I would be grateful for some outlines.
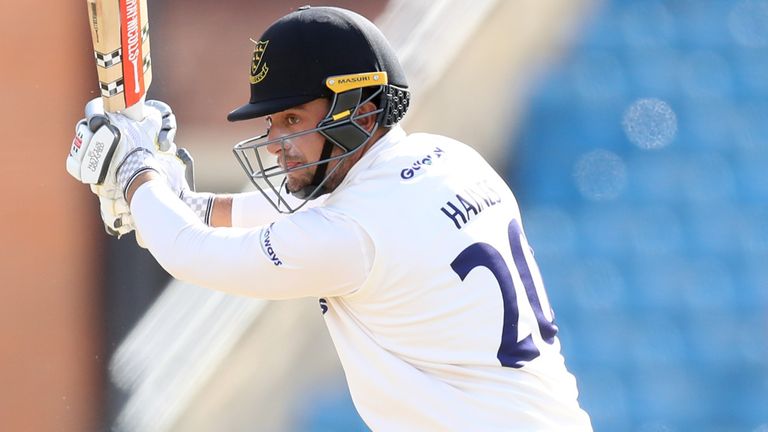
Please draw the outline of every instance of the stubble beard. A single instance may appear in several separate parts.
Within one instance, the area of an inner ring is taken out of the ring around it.
[[[293,193],[301,190],[310,185],[314,176],[317,166],[312,166],[314,167],[310,167],[292,172],[286,174],[287,179],[286,186],[289,192]]]
[[[286,174],[287,178],[286,187],[289,192],[294,193],[303,189],[311,185],[313,179],[316,171],[321,165],[317,165]],[[325,192],[332,192],[338,187],[345,177],[351,165],[348,157],[339,162],[342,164],[333,172],[334,163],[330,162],[326,172],[326,178],[320,181]]]
[[[327,193],[334,191],[339,186],[346,176],[347,173],[360,157],[360,155],[350,155],[338,161],[325,162],[328,164],[326,171],[325,178],[320,180],[323,190]],[[287,178],[286,185],[287,190],[292,193],[299,191],[311,185],[316,172],[323,164],[319,164],[303,169],[294,171],[286,174]],[[341,164],[337,168],[337,164]]]

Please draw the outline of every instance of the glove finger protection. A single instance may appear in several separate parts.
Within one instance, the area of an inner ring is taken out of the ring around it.
[[[186,168],[185,171],[185,175],[187,183],[192,191],[196,191],[195,175],[194,166],[194,160],[188,150],[184,148],[179,148],[176,152],[176,156],[183,162]]]
[[[107,178],[110,162],[113,157],[120,139],[120,132],[107,123],[95,130],[89,126],[89,119],[82,119],[76,124],[75,134],[66,163],[67,172],[80,182],[87,184],[102,184]]]
[[[100,185],[106,178],[109,165],[110,153],[113,153],[116,147],[116,138],[112,133],[100,134],[92,144],[94,133],[88,125],[87,118],[77,122],[75,135],[66,164],[67,172],[78,180],[91,185],[91,189],[99,196],[101,217],[107,232],[118,237],[132,230],[133,226],[123,220],[125,215],[118,214],[113,209],[120,207],[118,201],[123,201],[123,208],[127,206],[117,188]]]
[[[148,100],[144,104],[156,109],[161,113],[162,119],[162,123],[160,132],[158,136],[158,147],[161,152],[176,156],[183,162],[186,167],[185,173],[187,184],[192,191],[195,191],[194,174],[194,162],[186,149],[178,148],[175,143],[175,138],[177,130],[177,124],[176,117],[171,108],[167,103],[157,100]]]
[[[99,196],[100,210],[100,215],[104,224],[105,230],[107,233],[118,238],[134,230],[133,222],[124,200],[117,200]]]
[[[110,120],[120,131],[121,135],[120,144],[117,151],[120,155],[125,154],[124,158],[117,166],[116,174],[118,187],[125,194],[133,181],[140,173],[151,170],[164,174],[169,186],[195,213],[204,223],[210,225],[215,195],[211,193],[198,193],[192,191],[187,180],[188,172],[193,169],[191,157],[186,151],[172,153],[164,152],[158,152],[157,142],[159,131],[162,127],[162,118],[158,110],[150,107],[148,116],[139,123],[119,115],[108,115]],[[189,159],[189,166],[184,163],[185,159]],[[175,143],[168,148],[175,149]]]
[[[184,149],[178,149],[177,154],[172,156],[165,153],[159,153],[156,158],[167,178],[168,183],[171,188],[182,200],[206,225],[210,225],[215,195],[211,193],[195,192],[192,186],[194,183],[190,184],[188,178],[190,171],[193,171],[193,163],[190,153]]]
[[[85,184],[110,186],[115,181],[117,168],[124,163],[129,154],[139,149],[150,153],[156,150],[156,141],[162,122],[160,113],[155,108],[148,108],[146,118],[139,122],[135,122],[120,114],[104,113],[101,99],[94,99],[87,104],[85,109],[87,117],[76,124],[75,136],[66,163],[68,173],[78,180]]]
[[[158,100],[149,100],[144,103],[146,105],[156,109],[160,112],[162,120],[161,128],[158,137],[158,147],[161,152],[166,152],[172,154],[176,153],[175,138],[177,128],[177,124],[175,115],[172,111],[171,107],[166,103]]]
[[[174,154],[163,153],[159,153],[155,156],[162,171],[165,175],[169,186],[177,196],[181,196],[184,191],[191,189],[186,177],[187,167],[181,159]]]
[[[157,139],[162,123],[161,115],[156,109],[149,107],[145,111],[146,117],[138,122],[130,119],[121,114],[107,113],[110,125],[119,130],[120,136],[119,144],[107,175],[107,179],[115,179],[117,187],[121,190],[124,196],[131,184],[139,174],[152,169],[160,174],[162,170],[155,157],[157,150]]]

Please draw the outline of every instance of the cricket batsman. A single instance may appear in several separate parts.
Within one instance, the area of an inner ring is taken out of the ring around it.
[[[236,158],[259,191],[228,196],[193,192],[184,175],[184,166],[175,156],[175,120],[169,106],[155,101],[147,102],[143,121],[101,111],[92,101],[77,128],[81,152],[97,160],[70,154],[67,170],[101,196],[103,221],[120,234],[136,229],[137,237],[169,273],[178,279],[231,294],[268,299],[316,297],[345,372],[352,398],[364,422],[375,431],[592,431],[589,416],[579,407],[576,379],[565,367],[553,314],[513,193],[504,181],[472,147],[446,137],[424,133],[408,134],[399,124],[411,101],[407,79],[389,42],[371,22],[359,15],[338,7],[303,7],[274,22],[255,43],[249,78],[250,100],[227,116],[233,122],[266,117],[267,131],[234,147]],[[102,170],[102,183],[84,180],[88,167]],[[92,148],[112,145],[115,151],[88,152]]]

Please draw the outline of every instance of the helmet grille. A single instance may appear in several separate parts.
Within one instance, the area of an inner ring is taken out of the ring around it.
[[[387,127],[393,126],[401,120],[405,114],[409,106],[410,100],[410,91],[392,85],[384,86],[385,95],[387,102],[387,107],[382,126]]]

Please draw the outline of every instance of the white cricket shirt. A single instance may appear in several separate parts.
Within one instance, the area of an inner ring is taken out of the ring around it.
[[[589,417],[578,405],[575,378],[565,369],[551,311],[536,263],[523,233],[518,207],[508,186],[474,150],[452,139],[428,134],[407,135],[397,126],[381,139],[355,164],[339,187],[320,206],[296,213],[259,228],[207,228],[158,180],[139,187],[131,205],[136,227],[158,261],[175,277],[219,290],[264,298],[319,297],[326,322],[345,371],[352,398],[363,420],[376,431],[591,431]],[[265,222],[261,217],[246,221],[242,214],[255,194],[246,200],[235,200],[233,223],[240,225]]]

